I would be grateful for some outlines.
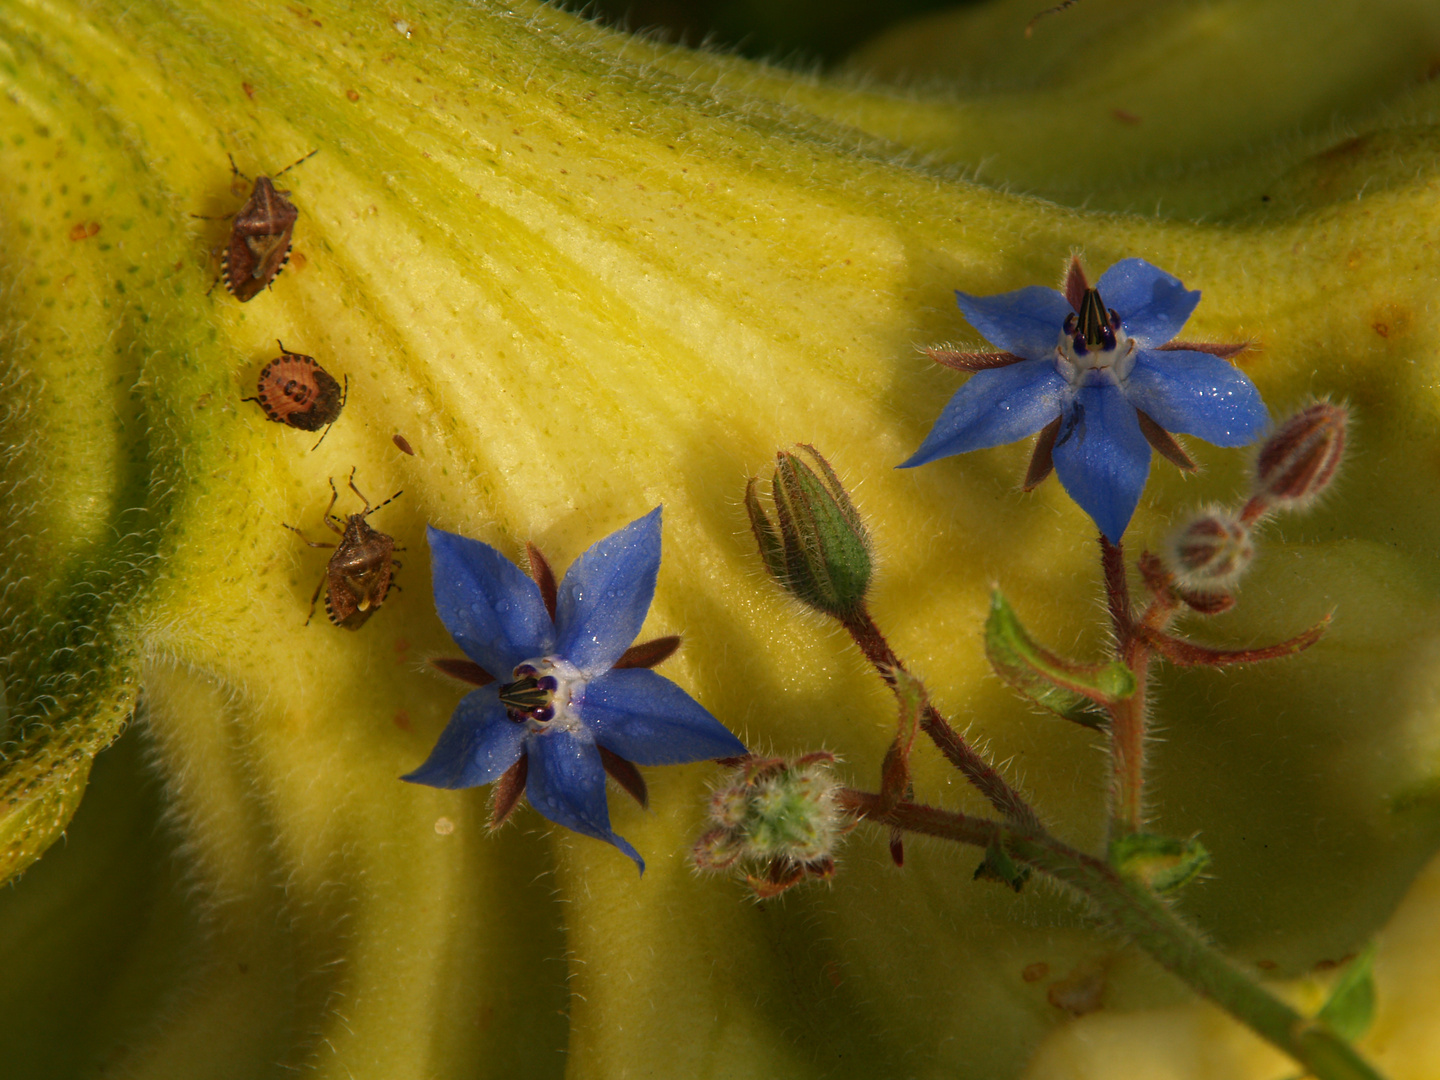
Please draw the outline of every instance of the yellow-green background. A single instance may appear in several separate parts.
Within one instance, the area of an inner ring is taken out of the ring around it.
[[[852,836],[835,882],[757,905],[732,880],[697,877],[687,864],[713,765],[650,770],[651,810],[613,798],[614,825],[648,858],[643,880],[615,849],[553,828],[526,808],[502,834],[485,834],[485,791],[439,792],[398,783],[426,754],[464,688],[427,672],[425,658],[454,653],[428,599],[427,522],[519,552],[534,539],[561,569],[594,540],[663,502],[665,559],[646,634],[684,633],[686,646],[664,669],[759,751],[835,750],[851,783],[874,785],[894,709],[840,632],[798,610],[762,577],[739,496],[780,445],[813,441],[852,487],[877,541],[874,612],[940,704],[1001,762],[1063,838],[1094,847],[1102,833],[1105,762],[1093,735],[1027,709],[987,673],[978,634],[994,582],[1047,644],[1088,656],[1103,647],[1092,525],[1053,482],[1022,496],[1023,445],[896,473],[961,379],[917,352],[941,340],[978,347],[950,295],[1055,283],[1077,247],[1095,273],[1121,257],[1146,257],[1205,293],[1185,336],[1258,343],[1243,364],[1277,414],[1324,394],[1353,406],[1352,452],[1335,490],[1312,514],[1271,524],[1238,610],[1194,631],[1207,641],[1253,643],[1290,635],[1334,609],[1333,630],[1305,657],[1243,672],[1166,674],[1158,682],[1151,801],[1157,829],[1203,838],[1215,864],[1180,907],[1245,965],[1264,963],[1310,1006],[1323,990],[1315,965],[1345,957],[1381,928],[1379,1020],[1364,1047],[1396,1078],[1435,1075],[1438,869],[1416,880],[1436,846],[1440,760],[1440,324],[1432,298],[1440,269],[1440,10],[1430,3],[1088,1],[1022,35],[1030,0],[1003,0],[880,39],[825,77],[625,37],[530,5],[6,0],[0,7],[0,646],[8,708],[0,786],[2,872],[25,874],[0,897],[0,1044],[13,1077],[727,1077],[1282,1076],[1286,1067],[1055,892],[970,882],[977,853],[916,841],[901,872],[868,830]],[[371,501],[405,490],[372,520],[405,547],[399,591],[358,634],[303,621],[324,560],[280,524],[319,534],[329,486],[352,469]],[[293,261],[272,290],[243,307],[211,286],[225,223],[244,196],[227,171],[271,172],[319,148],[284,180],[300,210]],[[278,337],[350,381],[345,413],[321,447],[241,403]],[[1191,442],[1199,477],[1158,464],[1126,541],[1154,547],[1185,508],[1243,492],[1246,456]],[[1099,970],[1105,1008],[1073,1025],[1045,999],[1052,982]],[[919,796],[953,808],[985,811],[935,754],[917,754]],[[62,840],[90,764],[139,702],[127,735],[96,759],[88,793]]]

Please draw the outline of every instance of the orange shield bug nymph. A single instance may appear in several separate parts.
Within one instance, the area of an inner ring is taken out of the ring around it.
[[[338,417],[348,397],[348,375],[343,387],[310,356],[289,351],[276,339],[282,355],[265,366],[259,373],[256,396],[243,398],[241,402],[256,401],[269,420],[310,432],[329,427]],[[311,450],[323,442],[324,433]]]
[[[330,621],[338,627],[356,630],[383,604],[392,585],[393,570],[402,565],[392,558],[397,549],[393,538],[370,527],[365,519],[403,493],[399,491],[374,508],[353,482],[353,467],[348,486],[364,503],[363,511],[344,518],[331,513],[339,495],[331,478],[332,498],[324,516],[324,524],[341,537],[338,544],[312,542],[295,526],[283,525],[298,534],[310,547],[333,548],[325,573],[312,596],[306,626],[311,621],[322,589],[326,592],[325,608]]]
[[[288,261],[298,209],[288,200],[289,191],[276,189],[273,180],[318,152],[318,148],[270,177],[261,175],[254,180],[250,198],[233,217],[231,233],[222,256],[222,278],[228,291],[242,302],[249,301],[270,285]],[[247,179],[238,169],[231,157],[232,175]]]

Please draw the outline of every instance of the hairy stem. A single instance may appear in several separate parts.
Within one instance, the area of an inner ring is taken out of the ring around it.
[[[921,833],[986,849],[999,841],[1008,855],[1057,881],[1091,903],[1109,927],[1135,942],[1170,972],[1284,1052],[1320,1080],[1383,1080],[1345,1040],[1317,1019],[1305,1017],[1261,987],[1209,945],[1143,884],[1125,877],[1103,861],[1072,848],[1040,829],[988,820],[908,802],[887,808],[880,795],[844,788],[837,797],[841,806],[855,815],[889,829]]]
[[[1109,707],[1112,769],[1110,820],[1111,839],[1141,830],[1143,819],[1144,760],[1146,733],[1148,672],[1153,650],[1136,623],[1129,594],[1122,545],[1112,544],[1101,535],[1101,561],[1117,656],[1135,674],[1136,688],[1134,694]]]
[[[950,762],[956,766],[1006,820],[1027,828],[1042,831],[1038,817],[1033,809],[993,766],[960,735],[927,699],[921,713],[920,726]],[[908,671],[891,647],[863,604],[839,620],[863,653],[889,685],[894,688],[893,670]]]

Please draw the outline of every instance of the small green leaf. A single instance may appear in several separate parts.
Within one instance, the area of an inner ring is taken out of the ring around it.
[[[1000,842],[990,844],[986,851],[985,858],[975,871],[973,880],[991,880],[1007,885],[1017,893],[1021,891],[1031,872],[1029,867],[1016,864]]]
[[[1353,1041],[1365,1034],[1375,1017],[1376,997],[1373,969],[1376,946],[1372,943],[1347,965],[1332,990],[1328,999],[1318,1014],[1318,1018],[1344,1039]]]
[[[997,590],[992,593],[992,606],[986,625],[986,651],[993,668],[1003,680],[1032,700],[1063,717],[1087,727],[1103,729],[1106,719],[1097,713],[1096,706],[1111,705],[1132,695],[1136,688],[1135,677],[1128,667],[1117,661],[1099,665],[1085,665],[1063,658],[1039,645],[1031,638],[1002,594]]]
[[[1123,875],[1139,880],[1161,895],[1173,893],[1196,878],[1210,863],[1210,854],[1195,838],[1184,840],[1147,833],[1135,833],[1119,837],[1111,843],[1109,852],[1110,862]]]

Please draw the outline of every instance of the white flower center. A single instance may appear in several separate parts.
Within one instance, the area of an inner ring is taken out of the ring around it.
[[[513,681],[499,686],[499,697],[512,721],[525,724],[530,732],[564,731],[573,734],[581,729],[581,721],[574,707],[587,681],[579,669],[563,658],[556,656],[545,656],[524,661],[513,669]]]

